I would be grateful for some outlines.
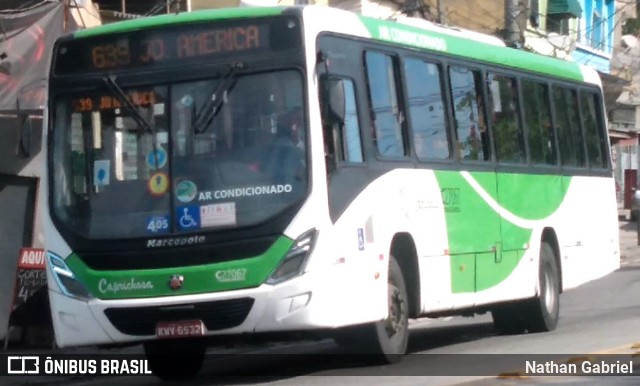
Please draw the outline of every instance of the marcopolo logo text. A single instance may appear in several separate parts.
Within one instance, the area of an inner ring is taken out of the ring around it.
[[[181,237],[162,239],[148,239],[146,246],[148,248],[168,247],[185,246],[190,245],[201,244],[206,241],[206,236],[193,236],[191,237]]]
[[[146,290],[154,288],[153,283],[149,281],[138,281],[133,278],[129,280],[113,281],[111,282],[104,278],[99,281],[98,288],[100,292],[104,294],[109,293],[115,294],[122,291],[127,291]]]

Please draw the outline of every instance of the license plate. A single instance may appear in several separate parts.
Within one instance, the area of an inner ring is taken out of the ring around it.
[[[205,334],[205,326],[201,320],[183,320],[181,321],[158,322],[156,326],[156,336],[159,338],[179,338],[186,337],[201,336]]]

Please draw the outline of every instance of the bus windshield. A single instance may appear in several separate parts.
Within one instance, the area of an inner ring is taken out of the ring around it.
[[[266,221],[303,198],[307,190],[308,181],[303,98],[302,75],[293,69],[244,75],[230,72],[220,78],[132,87],[120,85],[113,79],[90,92],[82,91],[57,94],[54,101],[53,170],[53,189],[54,217],[73,233],[91,239],[109,239],[147,237],[162,234],[210,231],[256,225]]]

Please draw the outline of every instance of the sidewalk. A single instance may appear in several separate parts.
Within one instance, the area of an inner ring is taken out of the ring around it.
[[[637,222],[630,222],[630,215],[629,210],[619,209],[619,229],[621,261],[621,265],[627,265],[631,263],[640,263],[640,247],[638,244],[638,237]]]

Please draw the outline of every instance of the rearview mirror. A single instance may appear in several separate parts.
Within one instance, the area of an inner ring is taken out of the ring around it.
[[[323,121],[331,123],[337,122],[341,123],[344,122],[346,113],[345,110],[345,97],[344,82],[339,79],[331,79],[325,78],[323,81],[323,93],[321,102],[324,107],[322,112],[323,116]]]
[[[20,158],[27,158],[31,157],[32,149],[31,147],[33,131],[32,118],[28,115],[20,115],[19,120],[19,135],[18,142],[17,153]]]

